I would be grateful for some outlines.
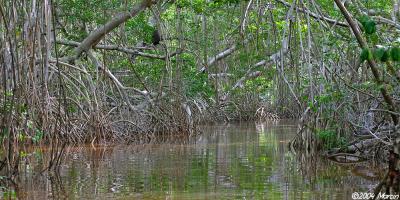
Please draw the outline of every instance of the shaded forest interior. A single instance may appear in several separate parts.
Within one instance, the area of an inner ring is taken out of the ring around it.
[[[48,145],[52,150],[48,165],[43,171],[57,168],[66,145],[88,143],[142,143],[157,142],[169,137],[189,137],[201,134],[199,124],[239,121],[265,121],[291,118],[299,120],[298,132],[289,145],[293,151],[317,152],[336,162],[348,163],[374,159],[387,164],[387,173],[374,192],[384,191],[388,194],[398,194],[400,189],[400,131],[399,126],[400,106],[400,2],[396,0],[365,1],[361,0],[246,0],[170,0],[113,1],[91,0],[0,0],[0,127],[1,150],[0,170],[4,176],[0,181],[9,184],[18,174],[18,167],[23,157],[18,149],[25,145]]]

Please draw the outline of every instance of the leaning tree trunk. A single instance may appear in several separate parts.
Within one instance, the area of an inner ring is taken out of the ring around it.
[[[399,194],[400,176],[400,164],[399,160],[400,156],[400,133],[398,129],[398,115],[396,114],[397,108],[393,100],[392,96],[390,96],[387,89],[388,85],[383,81],[380,74],[379,69],[376,63],[372,58],[368,58],[367,61],[372,73],[374,77],[375,82],[384,87],[380,87],[380,91],[386,104],[391,112],[392,120],[395,126],[396,137],[393,142],[393,147],[389,153],[389,170],[382,183],[377,186],[375,193],[378,194],[382,189],[384,185],[386,189],[385,194]],[[353,19],[351,15],[343,4],[340,0],[335,0],[336,4],[342,13],[349,25],[351,30],[355,36],[361,48],[365,49],[369,48],[367,43],[360,33],[360,29],[357,24]],[[377,197],[377,195],[374,196]]]

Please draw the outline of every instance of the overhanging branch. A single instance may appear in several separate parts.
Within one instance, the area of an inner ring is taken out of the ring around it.
[[[147,49],[143,47],[139,47],[131,48],[123,47],[116,45],[97,45],[92,47],[92,48],[97,49],[101,49],[108,50],[117,51],[131,55],[133,55],[145,57],[155,59],[165,60],[166,58],[166,56],[159,55],[147,53],[138,50],[141,49]],[[72,46],[77,47],[81,45],[81,43],[74,41],[61,40],[57,40],[57,43],[64,45]],[[172,53],[171,53],[169,57],[173,57],[183,52],[183,50],[179,49],[178,50]]]
[[[310,15],[310,17],[315,18],[313,19],[323,20],[331,24],[336,25],[343,27],[348,27],[348,25],[344,22],[339,21],[328,17],[322,16],[318,14],[311,12],[310,10],[297,7],[296,9],[299,11]],[[286,7],[290,7],[291,5],[291,4],[285,1],[281,0],[275,0],[282,4],[286,6]]]
[[[151,6],[154,3],[150,0],[144,0],[140,3],[135,5],[133,9],[129,12],[123,12],[117,15],[104,25],[91,32],[79,45],[75,48],[74,55],[70,57],[64,58],[61,60],[65,60],[69,62],[73,61],[77,59],[81,56],[82,53],[87,51],[97,44],[99,41],[103,39],[105,35],[109,33],[117,27],[131,18],[135,16],[141,12],[142,11]]]

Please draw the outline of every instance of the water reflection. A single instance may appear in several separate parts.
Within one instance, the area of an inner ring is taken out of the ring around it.
[[[297,126],[292,122],[283,121],[279,122],[258,124],[251,123],[210,126],[203,126],[203,134],[191,139],[185,144],[173,144],[169,143],[125,146],[70,147],[66,149],[66,156],[58,173],[41,176],[38,172],[45,156],[32,155],[23,167],[23,172],[19,181],[18,197],[22,199],[136,199],[350,199],[352,191],[366,191],[378,182],[378,178],[366,179],[354,173],[355,166],[340,166],[314,156],[299,154],[295,155],[287,151],[287,144],[294,135]]]

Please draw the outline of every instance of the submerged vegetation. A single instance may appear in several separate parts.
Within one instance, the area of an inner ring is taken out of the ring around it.
[[[282,118],[299,119],[298,132],[289,145],[293,151],[319,152],[334,161],[348,163],[372,159],[389,163],[386,176],[375,190],[395,194],[399,192],[400,174],[400,131],[399,127],[400,107],[400,14],[398,1],[338,0],[270,0],[260,1],[216,0],[136,1],[116,0],[112,1],[94,0],[0,0],[0,142],[2,146],[0,154],[0,182],[6,185],[17,178],[21,160],[26,156],[20,148],[27,145],[48,145],[51,149],[51,156],[43,170],[58,168],[66,145],[84,143],[149,143],[168,137],[190,137],[200,133],[199,125],[203,123],[228,121],[275,120]]]

